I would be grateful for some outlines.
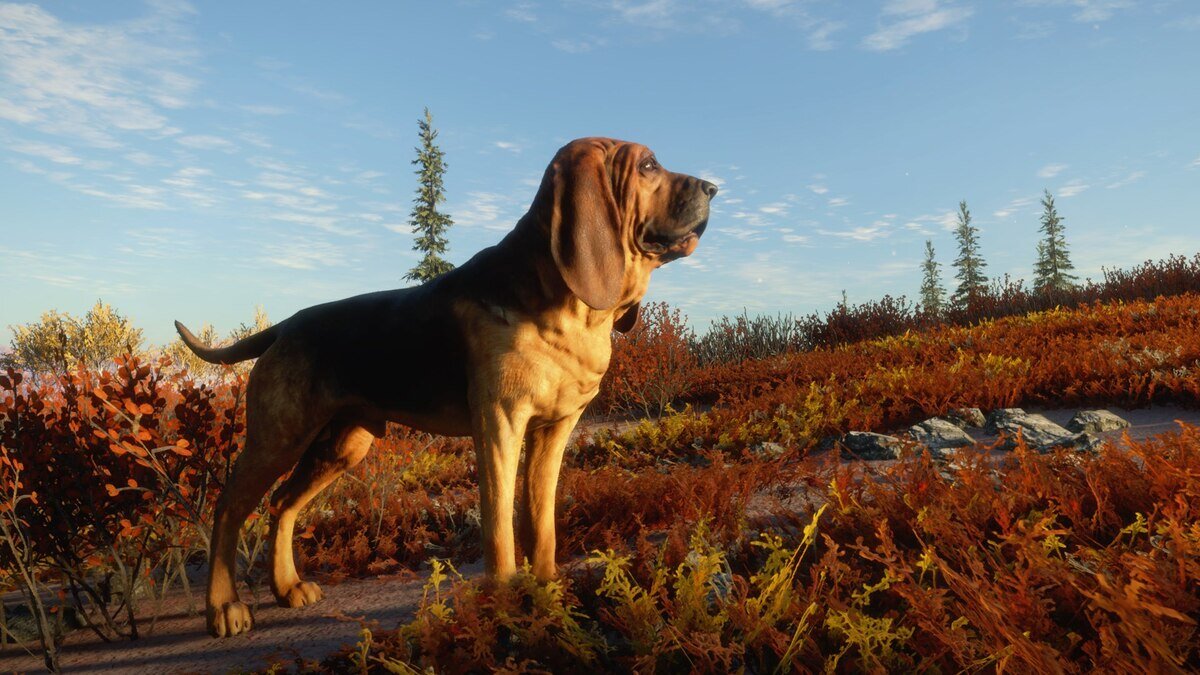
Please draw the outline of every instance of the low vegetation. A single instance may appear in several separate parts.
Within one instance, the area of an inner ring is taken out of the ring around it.
[[[366,461],[315,500],[302,518],[298,548],[302,567],[323,579],[431,571],[425,600],[410,624],[364,636],[360,644],[319,664],[290,665],[341,670],[466,672],[475,670],[783,672],[1188,670],[1200,668],[1200,431],[1186,426],[1159,438],[1085,454],[1018,448],[997,461],[975,447],[945,466],[918,452],[885,467],[843,462],[817,449],[820,439],[852,429],[885,432],[959,406],[1196,404],[1200,399],[1200,298],[1194,295],[1199,259],[1177,259],[1106,280],[1105,290],[1030,313],[936,327],[883,319],[825,317],[828,337],[817,343],[801,322],[732,320],[697,339],[675,309],[648,305],[641,328],[618,340],[608,381],[594,413],[650,415],[624,431],[595,428],[579,437],[564,467],[558,503],[562,581],[542,586],[523,574],[509,586],[460,579],[453,568],[480,557],[474,453],[469,443],[392,426]],[[55,613],[70,611],[105,640],[137,638],[156,597],[187,585],[204,560],[211,507],[243,442],[243,373],[196,377],[162,358],[123,356],[108,370],[69,364],[65,373],[38,376],[10,367],[0,377],[0,588],[21,590],[41,623],[47,664],[52,666],[57,638]],[[262,586],[266,506],[246,527],[240,549],[249,585]],[[1145,299],[1155,288],[1181,292]]]

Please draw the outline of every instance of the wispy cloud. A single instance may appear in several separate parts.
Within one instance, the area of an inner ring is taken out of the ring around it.
[[[343,126],[350,129],[361,132],[378,139],[383,140],[390,140],[396,138],[397,134],[395,129],[389,125],[367,117],[360,114],[356,114],[350,119],[344,122]]]
[[[836,208],[845,206],[850,203],[848,199],[841,197],[835,197],[830,199],[829,199],[827,203],[829,207]]]
[[[0,280],[8,284],[18,280],[23,282],[32,279],[54,287],[70,289],[90,297],[137,293],[144,286],[114,280],[114,273],[127,273],[131,270],[123,261],[107,256],[103,258],[89,254],[65,253],[58,241],[38,249],[9,248],[0,243],[0,256],[14,264],[0,267]]]
[[[832,49],[836,46],[832,38],[833,34],[845,28],[846,23],[838,21],[825,20],[817,22],[814,27],[809,30],[806,37],[809,48],[816,51],[827,51]]]
[[[597,48],[605,45],[607,41],[603,38],[595,37],[590,37],[573,38],[560,38],[552,40],[551,44],[554,48],[564,52],[575,54],[580,54],[590,52]]]
[[[301,224],[326,232],[343,236],[360,236],[364,233],[361,230],[343,225],[344,218],[334,215],[288,212],[272,212],[267,215],[270,219],[282,222]]]
[[[117,251],[124,254],[145,258],[180,260],[186,253],[190,252],[195,244],[195,239],[192,233],[185,230],[165,227],[149,227],[129,230],[123,232],[123,242],[117,246]]]
[[[802,244],[807,244],[810,240],[810,236],[795,234],[793,230],[789,228],[781,228],[781,238],[785,243]]]
[[[198,134],[199,135],[188,135],[180,136],[175,139],[179,144],[192,149],[203,150],[216,150],[226,152],[233,152],[237,150],[237,146],[228,140],[219,136]]]
[[[1004,206],[993,212],[994,217],[1001,219],[1005,219],[1012,215],[1025,209],[1034,204],[1037,200],[1032,197],[1019,197],[1012,200]]]
[[[519,154],[523,149],[521,145],[515,142],[507,141],[495,141],[493,144],[496,148]]]
[[[140,134],[158,137],[175,133],[165,112],[185,106],[197,83],[186,72],[197,56],[182,22],[195,11],[185,2],[165,0],[149,3],[149,12],[145,16],[107,25],[67,24],[34,4],[0,4],[0,77],[6,84],[4,97],[0,97],[0,117],[51,135],[76,139],[101,148],[121,147],[125,134]]]
[[[263,246],[264,254],[261,259],[263,262],[295,270],[312,270],[322,267],[334,267],[346,264],[342,248],[323,240],[292,236],[282,243],[270,243]]]
[[[534,3],[528,2],[519,2],[504,11],[505,16],[513,20],[528,23],[535,23],[539,19],[535,11],[535,7]]]
[[[43,176],[47,179],[69,190],[108,202],[119,207],[152,210],[165,210],[169,208],[165,200],[166,190],[158,186],[139,184],[127,176],[116,174],[117,178],[105,179],[111,184],[106,186],[99,183],[97,177],[81,177],[72,172],[48,169],[29,161],[16,159],[8,162],[19,170],[26,173]]]
[[[494,192],[476,191],[467,194],[466,204],[448,206],[447,211],[457,225],[495,230],[510,230],[517,219],[520,207],[517,201],[511,196]]]
[[[670,28],[677,27],[677,22],[681,13],[687,9],[673,0],[610,0],[610,8],[626,21],[648,27],[663,28]]]
[[[1044,166],[1037,171],[1037,176],[1041,178],[1052,178],[1058,175],[1068,167],[1068,164],[1053,163]]]
[[[1063,198],[1068,198],[1076,196],[1090,188],[1090,185],[1083,183],[1082,180],[1076,179],[1059,188],[1056,196]]]
[[[1185,17],[1172,21],[1167,24],[1167,27],[1184,30],[1200,30],[1200,15],[1194,15]]]
[[[882,220],[876,220],[871,225],[854,227],[847,230],[839,230],[819,229],[818,233],[822,235],[848,239],[857,241],[868,242],[887,237],[891,235],[890,224]]]
[[[1112,18],[1119,10],[1130,9],[1137,5],[1132,0],[1022,0],[1021,4],[1030,6],[1072,7],[1075,11],[1072,17],[1075,21],[1087,23],[1102,22]]]
[[[10,150],[24,154],[43,158],[54,163],[68,165],[77,165],[82,164],[83,160],[72,153],[70,149],[62,146],[35,142],[19,142],[9,146]]]
[[[1047,21],[1017,21],[1018,30],[1016,36],[1017,39],[1030,41],[1046,38],[1054,33],[1054,26],[1053,22]]]
[[[1108,189],[1118,189],[1138,181],[1145,177],[1148,173],[1144,170],[1138,170],[1132,172],[1121,178],[1105,186]]]
[[[957,226],[957,211],[946,210],[940,213],[930,214],[923,214],[910,219],[905,223],[905,227],[908,229],[925,233],[924,226],[929,225],[935,225],[945,231],[953,231]]]
[[[942,0],[889,0],[883,7],[881,21],[884,25],[863,39],[862,43],[865,48],[875,51],[889,51],[905,46],[913,37],[926,33],[938,31],[960,25],[974,13],[970,8],[955,6]]]
[[[243,110],[256,115],[271,116],[279,116],[289,114],[293,111],[288,107],[266,104],[248,104],[239,106]]]

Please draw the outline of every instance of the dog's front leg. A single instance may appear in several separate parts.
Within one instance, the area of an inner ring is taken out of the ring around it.
[[[532,565],[533,572],[539,580],[552,580],[556,574],[556,549],[555,516],[556,494],[561,464],[568,440],[582,413],[581,409],[577,413],[544,427],[530,429],[527,433],[525,451],[525,476],[519,514],[523,548]]]
[[[529,416],[523,412],[503,409],[500,405],[494,403],[477,414],[474,437],[476,447],[480,494],[481,523],[483,550],[486,572],[496,579],[508,579],[516,570],[513,518],[516,479],[523,437]]]

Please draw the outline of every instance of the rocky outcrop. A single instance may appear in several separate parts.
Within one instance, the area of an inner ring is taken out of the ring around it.
[[[856,431],[824,439],[818,447],[823,450],[841,448],[843,458],[869,460],[897,459],[914,446],[919,450],[926,447],[935,460],[952,460],[954,449],[971,446],[978,441],[965,431],[964,427],[982,427],[982,433],[1000,435],[1003,440],[996,447],[1000,450],[1012,450],[1016,445],[1018,436],[1022,437],[1028,447],[1041,453],[1057,449],[1068,449],[1080,452],[1096,452],[1104,441],[1098,434],[1130,426],[1128,422],[1106,410],[1081,411],[1069,423],[1069,430],[1041,415],[1016,408],[996,409],[984,416],[978,408],[961,408],[940,417],[930,418],[911,427],[904,432],[905,439],[876,433]],[[772,456],[776,448],[763,447],[754,449],[761,454]]]
[[[868,432],[852,431],[836,439],[843,449],[842,456],[849,459],[880,460],[893,459],[898,458],[902,442],[898,437]]]
[[[974,439],[961,428],[948,419],[942,418],[932,418],[911,427],[908,431],[908,435],[915,441],[933,450],[943,450],[969,446],[975,443]]]
[[[957,426],[962,429],[971,428],[978,428],[984,426],[985,422],[985,417],[979,408],[971,407],[966,408],[960,408],[953,410],[946,415],[946,419]]]
[[[1020,408],[1001,408],[993,410],[987,414],[983,428],[986,433],[993,434],[998,434],[1004,431],[1017,420],[1025,416],[1026,412]]]
[[[1065,428],[1038,414],[1026,413],[1023,409],[1010,408],[993,410],[987,417],[985,430],[1002,435],[1006,440],[1000,447],[1008,449],[1015,447],[1017,434],[1021,436],[1029,447],[1044,452],[1059,448],[1067,448],[1084,452],[1096,452],[1103,440],[1095,433],[1129,426],[1126,421],[1106,411],[1083,411],[1071,420],[1071,429]]]
[[[1089,431],[1084,431],[1072,435],[1069,439],[1052,447],[1051,449],[1062,448],[1073,450],[1079,452],[1096,453],[1104,442],[1100,437]]]
[[[1008,409],[1006,413],[993,419],[989,416],[988,423],[994,427],[997,432],[1013,438],[1019,433],[1029,446],[1039,449],[1046,449],[1064,444],[1073,436],[1071,432],[1040,414],[1031,414],[1027,413],[1016,415],[1011,413],[1012,409]]]
[[[1087,432],[1100,433],[1128,428],[1131,423],[1107,410],[1088,410],[1079,412],[1067,423],[1067,429],[1074,432]]]

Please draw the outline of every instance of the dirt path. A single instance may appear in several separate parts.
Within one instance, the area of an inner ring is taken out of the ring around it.
[[[424,579],[375,578],[325,586],[325,599],[313,606],[297,609],[277,608],[266,589],[261,589],[255,610],[255,628],[247,634],[215,641],[204,632],[202,615],[188,613],[186,600],[181,594],[169,600],[154,629],[136,642],[103,643],[87,630],[71,632],[62,648],[61,664],[65,672],[158,674],[165,673],[227,672],[266,666],[272,656],[319,660],[345,645],[357,642],[362,624],[391,629],[411,616],[421,598]],[[1200,427],[1200,411],[1166,406],[1138,410],[1108,409],[1131,422],[1130,435],[1135,440],[1179,429],[1176,420]],[[0,673],[41,671],[41,661],[10,645],[0,655]],[[1028,409],[1064,425],[1076,411]],[[480,576],[483,566],[474,563],[460,570],[467,577]],[[1111,441],[1121,438],[1121,431],[1102,434]],[[977,441],[994,440],[971,429]],[[198,592],[193,601],[198,608],[202,605],[202,597]]]
[[[60,666],[67,673],[138,673],[145,675],[164,673],[218,673],[264,667],[275,657],[321,660],[344,645],[357,643],[362,625],[390,629],[411,618],[422,596],[424,579],[375,578],[324,586],[325,598],[315,605],[296,609],[277,608],[268,590],[262,588],[254,608],[255,626],[249,633],[221,640],[211,639],[204,630],[202,593],[196,592],[193,600],[200,613],[188,613],[186,599],[181,593],[169,599],[152,632],[145,623],[142,630],[147,633],[139,640],[105,644],[88,630],[78,630],[68,635],[61,649]],[[10,645],[0,655],[0,673],[43,671],[41,661]],[[468,578],[482,574],[482,565],[465,565],[460,571]]]

